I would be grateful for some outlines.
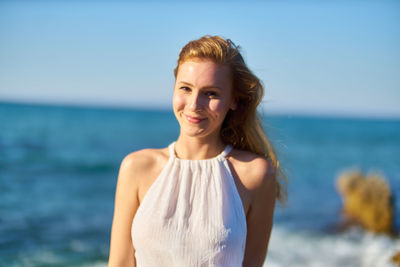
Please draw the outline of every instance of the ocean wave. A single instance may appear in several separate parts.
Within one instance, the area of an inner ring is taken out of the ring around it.
[[[272,231],[268,255],[264,267],[280,267],[284,266],[303,267],[323,266],[327,267],[348,266],[373,267],[395,267],[396,265],[391,262],[391,258],[396,252],[400,251],[400,239],[394,239],[387,236],[367,233],[357,228],[353,228],[345,232],[338,234],[325,234],[310,232],[299,232],[289,231],[283,227],[275,226]]]
[[[106,173],[114,171],[115,173],[119,167],[119,162],[114,160],[104,161],[106,160],[93,161],[95,160],[89,161],[84,158],[78,158],[71,160],[64,160],[31,156],[27,156],[19,159],[15,159],[7,160],[3,159],[0,163],[0,169],[6,169],[14,173],[18,173],[22,165],[25,172],[41,174],[49,174],[54,173],[58,175],[61,173],[74,173],[78,174],[99,173]]]

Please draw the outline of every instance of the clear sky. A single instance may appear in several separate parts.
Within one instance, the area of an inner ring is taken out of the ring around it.
[[[184,44],[205,34],[217,34],[229,38],[242,47],[244,57],[251,69],[263,80],[266,90],[263,106],[267,112],[290,113],[335,114],[357,116],[391,116],[400,117],[400,1],[201,1],[56,1],[11,1],[1,0],[0,5],[0,100],[58,103],[160,108],[171,108],[173,73],[178,53]]]

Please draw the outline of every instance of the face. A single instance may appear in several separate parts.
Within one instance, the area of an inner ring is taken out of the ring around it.
[[[229,109],[235,109],[235,105],[232,95],[232,83],[229,68],[226,66],[219,65],[209,60],[200,60],[194,59],[183,62],[179,67],[175,83],[173,101],[173,107],[175,115],[180,125],[182,134],[194,137],[218,137],[222,123]]]

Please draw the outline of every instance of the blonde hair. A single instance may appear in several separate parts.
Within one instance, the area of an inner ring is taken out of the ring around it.
[[[208,59],[218,64],[229,66],[231,72],[233,85],[233,96],[237,103],[237,108],[228,112],[221,128],[221,137],[224,142],[231,145],[235,148],[252,152],[270,160],[274,166],[275,174],[278,179],[277,184],[277,198],[281,203],[285,202],[287,197],[286,188],[286,177],[281,169],[276,153],[271,144],[264,131],[257,111],[257,107],[260,103],[264,94],[264,88],[261,82],[249,69],[240,53],[239,48],[231,40],[223,38],[219,36],[211,36],[207,35],[195,40],[191,41],[184,46],[179,55],[177,65],[174,71],[175,79],[180,65],[184,62],[191,59]]]

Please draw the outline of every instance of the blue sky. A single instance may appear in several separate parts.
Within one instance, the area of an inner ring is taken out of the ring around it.
[[[206,34],[218,34],[231,39],[242,48],[243,54],[250,68],[263,80],[266,90],[263,106],[264,110],[271,113],[366,116],[391,116],[400,117],[400,1],[249,1],[207,1],[203,2],[191,1],[152,1],[148,2],[132,1],[3,1],[0,5],[0,100],[74,104],[160,108],[171,108],[173,73],[179,51],[186,42]]]

